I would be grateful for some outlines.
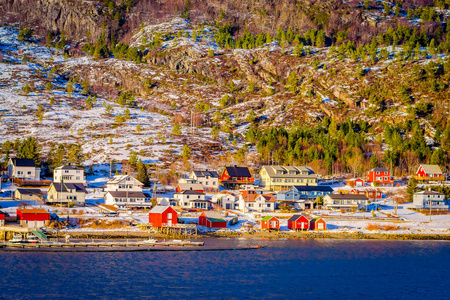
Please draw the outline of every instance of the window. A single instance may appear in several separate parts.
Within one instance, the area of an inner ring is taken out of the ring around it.
[[[80,173],[80,170],[77,170],[76,173]]]
[[[172,213],[168,213],[167,215],[167,219],[172,219]]]
[[[208,182],[206,182],[205,185],[208,185]]]
[[[28,171],[28,175],[31,175],[31,171]]]

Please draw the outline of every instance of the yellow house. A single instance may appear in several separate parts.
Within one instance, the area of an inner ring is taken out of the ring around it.
[[[293,186],[317,186],[318,179],[316,175],[310,167],[304,166],[270,166],[266,165],[261,168],[260,174],[260,186],[268,190],[278,191],[290,189]]]
[[[65,183],[52,183],[48,189],[47,198],[47,203],[56,204],[67,204],[71,202],[77,205],[85,205],[85,198],[86,190],[83,184]]]
[[[15,199],[21,201],[31,200],[35,200],[39,201],[43,199],[43,194],[40,189],[27,189],[18,188],[15,192]]]

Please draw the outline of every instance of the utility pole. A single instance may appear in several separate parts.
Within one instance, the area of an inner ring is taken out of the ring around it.
[[[430,197],[429,201],[430,211],[430,223],[432,220],[432,207],[431,209],[432,205],[432,200]]]
[[[11,200],[14,200],[13,192],[14,178],[14,174],[13,172],[11,179]]]

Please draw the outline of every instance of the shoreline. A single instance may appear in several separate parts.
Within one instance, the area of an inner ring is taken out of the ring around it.
[[[169,235],[158,233],[154,233],[134,231],[106,231],[101,232],[93,231],[86,232],[74,231],[61,231],[58,239],[63,239],[66,234],[70,235],[72,239],[135,239],[146,238],[181,239],[216,238],[229,238],[233,239],[237,238],[254,239],[344,239],[359,240],[363,239],[380,240],[435,240],[450,241],[450,234],[425,234],[403,233],[382,233],[378,232],[374,233],[348,232],[326,232],[328,231],[316,232],[309,231],[301,232],[278,232],[274,231],[270,232],[240,233],[200,233],[197,235]],[[49,238],[57,239],[58,236],[49,235]]]

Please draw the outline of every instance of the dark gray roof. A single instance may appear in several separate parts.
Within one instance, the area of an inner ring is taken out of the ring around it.
[[[199,195],[203,195],[205,194],[194,190],[186,190],[182,191],[174,194],[188,194]]]
[[[62,188],[60,183],[52,183],[54,186],[57,192],[61,192],[62,189],[62,192],[68,192],[68,189],[75,189],[77,193],[78,192],[86,192],[86,190],[83,184],[73,183],[63,183],[63,184]]]
[[[376,168],[374,168],[369,171],[370,172],[374,171],[377,172],[388,172],[390,171],[384,168],[378,167]]]
[[[107,193],[110,193],[113,197],[117,197],[140,198],[146,198],[146,196],[141,192],[131,191],[125,192],[127,191],[110,191]]]
[[[303,216],[305,215],[300,214],[296,214],[292,216],[288,221],[296,221]],[[312,218],[305,216],[306,219],[309,220]]]
[[[363,194],[328,194],[327,196],[331,197],[333,199],[341,199],[358,200],[368,200],[368,198]]]
[[[11,158],[12,162],[14,166],[27,167],[35,167],[35,163],[33,159],[25,159],[15,158]]]
[[[207,171],[194,171],[194,172],[197,177],[204,177],[208,176],[213,178],[217,178],[219,177],[218,173],[214,171],[210,171],[206,170]]]
[[[233,167],[225,167],[229,176],[234,177],[251,177],[251,174],[248,168],[246,167],[239,167],[235,166]]]
[[[299,191],[316,191],[329,192],[333,192],[333,189],[329,186],[294,186],[293,188],[297,189]]]
[[[43,192],[39,189],[26,189],[18,188],[17,190],[22,194],[32,194],[41,195],[42,193]]]

